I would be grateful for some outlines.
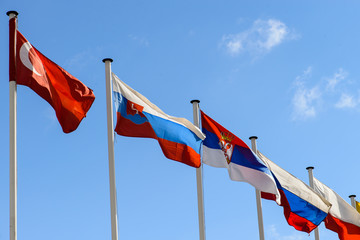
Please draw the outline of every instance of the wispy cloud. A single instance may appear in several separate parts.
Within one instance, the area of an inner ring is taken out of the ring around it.
[[[324,108],[349,109],[356,109],[360,107],[360,90],[356,93],[350,93],[357,90],[348,79],[348,72],[341,68],[339,68],[331,77],[324,77],[315,82],[312,86],[308,86],[312,76],[312,67],[308,67],[303,73],[295,78],[294,85],[295,92],[292,99],[293,110],[292,117],[293,120],[304,120],[316,117],[325,104]]]
[[[149,47],[149,41],[145,38],[133,35],[134,34],[130,34],[129,36],[128,34],[128,37],[139,44],[139,45],[147,47],[148,45]]]
[[[337,85],[343,80],[347,77],[348,73],[341,68],[339,68],[337,72],[335,72],[333,76],[327,79],[327,82],[326,89],[330,91],[334,91]]]
[[[294,108],[293,119],[306,119],[317,116],[316,115],[318,110],[317,108],[321,99],[321,93],[320,89],[316,86],[311,88],[307,88],[302,84],[303,85],[299,86],[292,100]]]
[[[302,84],[300,83],[311,77],[312,71],[312,67],[310,66],[305,70],[304,70],[302,74],[296,77],[295,81],[296,79],[296,82],[294,83],[298,84]]]
[[[257,19],[250,28],[242,32],[235,34],[230,34],[222,36],[222,44],[225,48],[229,54],[234,56],[244,52],[249,52],[249,53],[257,55],[266,53],[272,50],[276,46],[280,44],[287,39],[295,39],[295,33],[288,28],[285,23],[275,19],[271,19],[265,20]]]
[[[321,98],[321,92],[319,86],[314,86],[310,88],[306,87],[305,84],[306,80],[310,77],[312,72],[312,68],[308,67],[302,74],[296,77],[295,82],[295,86],[296,90],[292,100],[293,108],[294,106],[293,113],[293,120],[297,120],[302,119],[304,120],[316,116],[317,112],[317,107],[319,106]]]
[[[270,225],[270,227],[268,227],[268,232],[270,236],[270,240],[303,240],[308,239],[308,237],[305,233],[295,232],[293,234],[289,235],[284,235],[279,233],[275,225]]]
[[[98,61],[98,57],[102,51],[102,47],[97,47],[93,48],[84,49],[80,52],[78,52],[66,60],[65,65],[65,69],[72,68],[83,69],[89,67],[93,62]]]
[[[352,96],[347,94],[343,93],[340,98],[338,102],[335,105],[336,108],[356,108],[359,103],[359,101]]]

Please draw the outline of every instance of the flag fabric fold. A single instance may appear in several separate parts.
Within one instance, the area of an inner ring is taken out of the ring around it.
[[[320,194],[332,204],[328,215],[325,220],[325,227],[337,233],[340,240],[360,240],[360,216],[359,212],[349,204],[334,191],[318,180],[314,177],[314,190]]]
[[[170,159],[181,162],[193,167],[200,167],[201,163],[200,154],[200,149],[202,141],[205,137],[200,129],[184,118],[179,118],[168,115],[142,95],[131,88],[123,82],[112,72],[114,101],[117,114],[117,121],[115,131],[120,135],[131,137],[135,137],[152,138],[157,140],[165,156]]]
[[[258,157],[265,162],[276,179],[278,188],[281,195],[281,205],[283,208],[285,217],[289,225],[293,226],[295,229],[309,233],[319,225],[326,217],[329,211],[331,204],[302,181],[297,178],[274,163],[258,151]],[[272,194],[262,192],[262,198],[273,200]]]
[[[269,192],[273,194],[277,197],[277,201],[280,201],[280,194],[277,189],[275,180],[267,167],[252,151],[244,142],[211,118],[201,111],[202,130],[206,137],[203,143],[203,163],[214,167],[227,168],[231,180],[247,182],[259,190]]]
[[[64,132],[68,133],[76,130],[78,126],[90,108],[95,98],[93,91],[62,68],[50,60],[30,44],[26,38],[21,33],[15,29],[16,19],[10,20],[10,74],[10,81],[15,80],[17,84],[28,86],[30,88],[49,103],[54,109],[59,122]],[[15,38],[14,32],[16,32],[16,44],[14,44]]]

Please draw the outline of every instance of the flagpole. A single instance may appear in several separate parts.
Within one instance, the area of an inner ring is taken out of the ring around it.
[[[263,240],[265,239],[264,234],[263,218],[262,209],[261,195],[261,191],[257,189],[255,189],[256,193],[257,215],[258,217],[259,237],[260,238],[258,239]],[[257,155],[257,148],[256,141],[257,137],[256,136],[252,136],[248,138],[252,141],[251,142],[252,151]]]
[[[314,167],[312,166],[310,166],[305,169],[308,170],[309,180],[309,184],[312,189],[314,189],[313,176],[313,171]],[[314,230],[315,240],[319,240],[320,239],[319,234],[319,230],[317,226]]]
[[[205,240],[205,222],[204,209],[203,188],[202,170],[203,168],[202,163],[199,168],[196,168],[197,189],[198,208],[199,228],[199,234],[200,240]],[[200,101],[198,100],[192,100],[191,102],[193,105],[193,115],[194,125],[198,127],[200,127],[199,114],[199,105]]]
[[[108,146],[109,173],[110,193],[111,217],[111,226],[112,240],[118,240],[118,227],[117,206],[116,190],[115,175],[115,169],[114,150],[114,146],[113,115],[112,92],[111,69],[111,62],[114,61],[110,58],[106,58],[102,60],[105,64],[106,89],[107,118]]]
[[[16,79],[10,79],[9,84],[9,206],[9,221],[10,240],[17,240],[17,88]],[[18,13],[15,11],[8,11],[7,14],[10,20],[17,17]],[[16,53],[16,35],[17,25],[15,22],[14,41],[13,45],[14,47],[13,51]],[[9,64],[15,64],[10,62],[9,62]],[[8,49],[11,51],[13,49]]]
[[[349,197],[351,200],[351,204],[356,210],[356,203],[355,199],[356,195],[350,195]]]

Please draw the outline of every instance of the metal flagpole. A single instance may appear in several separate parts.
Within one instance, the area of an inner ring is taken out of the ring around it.
[[[356,195],[350,195],[349,197],[351,200],[351,204],[356,210],[356,203],[355,199]]]
[[[117,206],[116,190],[115,177],[115,169],[114,150],[114,146],[113,115],[112,92],[111,69],[111,62],[114,61],[110,58],[106,58],[102,60],[105,64],[106,86],[106,96],[107,110],[108,144],[108,148],[109,168],[109,172],[110,194],[111,216],[111,226],[112,240],[118,240],[118,229]]]
[[[10,230],[10,240],[17,240],[17,88],[16,79],[10,79],[9,84],[9,202]],[[18,13],[15,11],[8,11],[7,14],[9,17],[9,21],[13,18],[17,18]],[[14,51],[16,55],[16,37],[17,23],[15,23],[14,40],[13,45],[15,49],[10,49],[10,51]],[[15,64],[10,62],[9,62],[9,64]]]
[[[205,225],[204,208],[203,191],[203,187],[202,170],[203,168],[202,163],[200,167],[196,169],[197,189],[198,208],[199,228],[199,232],[200,240],[205,240]],[[199,105],[200,101],[198,100],[192,100],[191,102],[193,105],[193,116],[194,124],[195,126],[200,127],[199,114]]]
[[[312,166],[310,166],[306,168],[308,170],[309,180],[309,184],[312,189],[314,189],[313,176],[313,171],[314,167]],[[315,240],[319,240],[320,239],[319,235],[319,231],[318,227],[314,229],[315,239]]]
[[[262,210],[261,195],[261,191],[255,188],[256,194],[257,213],[258,217],[259,235],[259,239],[262,240],[264,240],[265,239],[264,234],[264,230],[263,219]],[[252,141],[251,142],[252,151],[257,155],[257,148],[256,141],[257,137],[256,136],[252,136],[248,138]]]

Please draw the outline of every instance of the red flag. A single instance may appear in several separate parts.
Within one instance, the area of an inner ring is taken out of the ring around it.
[[[69,133],[76,129],[90,108],[95,98],[93,91],[62,68],[47,58],[29,43],[23,35],[18,31],[16,31],[16,50],[15,57],[12,56],[14,43],[12,41],[15,25],[15,19],[10,20],[10,80],[16,80],[17,84],[24,85],[29,87],[48,102],[54,109],[59,122],[64,132]]]

